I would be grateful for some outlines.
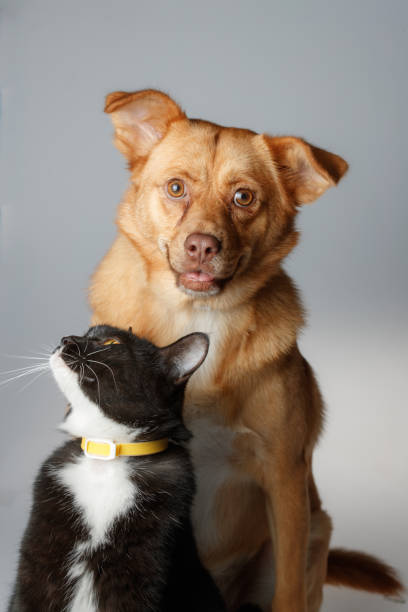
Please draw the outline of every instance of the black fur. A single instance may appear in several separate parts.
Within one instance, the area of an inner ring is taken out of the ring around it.
[[[214,582],[199,560],[193,535],[190,514],[195,487],[190,455],[182,443],[191,436],[182,422],[182,406],[185,384],[192,371],[180,372],[180,355],[191,340],[183,340],[165,349],[160,349],[130,333],[106,326],[90,328],[85,336],[62,339],[62,358],[79,376],[82,391],[112,419],[133,429],[144,426],[145,432],[139,439],[151,440],[169,436],[169,448],[162,453],[141,457],[120,457],[113,461],[127,461],[131,468],[131,480],[139,487],[138,502],[125,516],[118,517],[110,529],[108,540],[94,549],[84,551],[81,559],[92,576],[100,612],[210,612],[225,611],[225,606]],[[68,605],[75,582],[67,583],[67,571],[74,546],[89,539],[90,533],[81,511],[68,489],[59,482],[56,475],[63,466],[79,460],[82,455],[79,439],[73,439],[57,449],[44,463],[34,484],[32,512],[21,545],[18,574],[8,612],[62,612]],[[121,343],[104,346],[103,341],[114,336]],[[192,334],[201,342],[208,342],[203,334]]]

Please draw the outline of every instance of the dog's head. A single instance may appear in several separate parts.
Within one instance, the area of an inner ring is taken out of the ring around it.
[[[151,277],[159,272],[162,284],[164,278],[192,299],[199,298],[220,305],[245,299],[275,273],[281,261],[292,249],[297,241],[294,219],[299,205],[312,202],[340,180],[348,166],[341,157],[313,146],[296,137],[273,137],[242,129],[224,127],[201,120],[189,119],[173,100],[159,91],[146,90],[133,93],[117,92],[107,96],[105,111],[111,114],[115,129],[115,144],[128,160],[132,182],[120,207],[118,221],[121,231],[137,244]]]

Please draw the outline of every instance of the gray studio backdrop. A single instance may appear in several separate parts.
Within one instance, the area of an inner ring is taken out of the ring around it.
[[[102,113],[104,94],[115,89],[161,88],[173,95],[191,116],[272,133],[299,135],[348,159],[351,169],[344,181],[315,204],[304,209],[299,218],[303,239],[286,266],[302,290],[310,322],[300,341],[301,349],[315,368],[327,402],[327,427],[315,457],[315,470],[323,499],[334,520],[334,543],[377,554],[399,568],[408,581],[407,400],[407,195],[407,72],[408,6],[406,0],[280,1],[159,2],[87,0],[12,0],[1,3],[1,277],[0,281],[1,371],[32,363],[9,355],[31,356],[56,343],[63,334],[85,331],[88,324],[87,289],[89,276],[115,236],[114,211],[128,179],[124,160],[111,144],[112,130],[109,118]],[[4,602],[11,588],[18,544],[29,511],[31,483],[40,462],[63,437],[55,429],[64,409],[64,401],[48,373],[23,390],[25,379],[0,387],[0,598]],[[327,588],[324,611],[385,612],[405,608],[375,597]]]

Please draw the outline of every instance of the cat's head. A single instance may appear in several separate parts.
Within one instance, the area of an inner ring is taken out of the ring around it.
[[[105,325],[101,325],[90,328],[84,336],[65,336],[50,358],[50,367],[58,384],[71,406],[62,425],[63,430],[75,436],[109,438],[121,442],[165,436],[186,439],[188,435],[182,423],[182,407],[186,382],[205,359],[209,344],[208,337],[202,333],[193,333],[164,348],[160,348],[128,331]]]

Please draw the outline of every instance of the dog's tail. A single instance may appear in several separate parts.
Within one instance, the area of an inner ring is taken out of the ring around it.
[[[374,557],[361,552],[345,550],[346,549],[333,549],[329,551],[326,583],[336,586],[344,586],[379,594],[401,601],[403,601],[403,595],[405,588],[401,582],[396,571],[391,567]]]

